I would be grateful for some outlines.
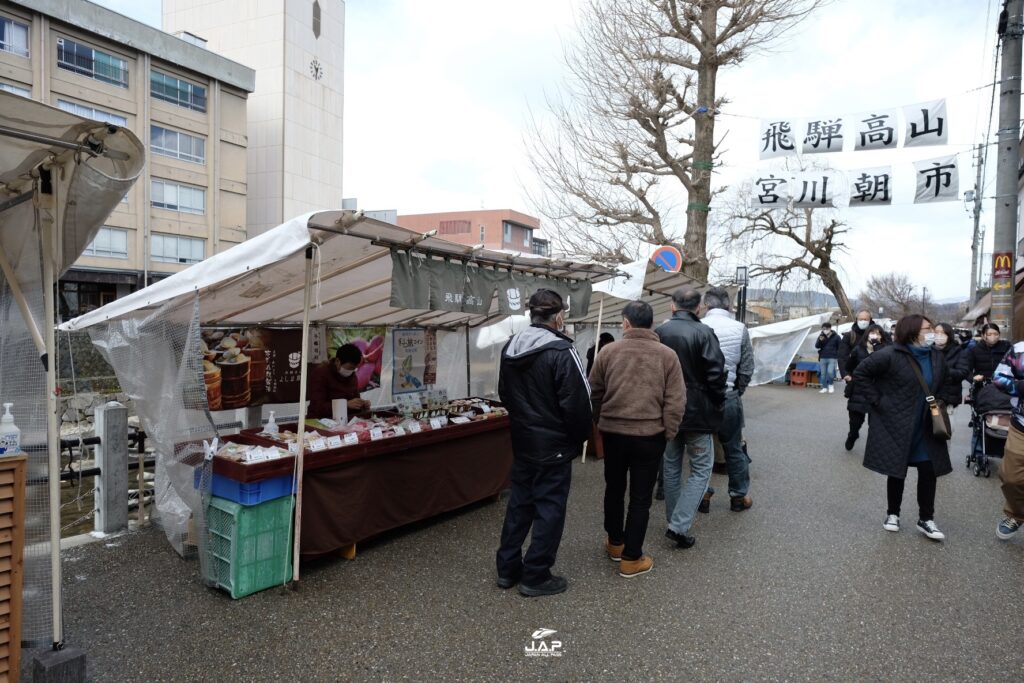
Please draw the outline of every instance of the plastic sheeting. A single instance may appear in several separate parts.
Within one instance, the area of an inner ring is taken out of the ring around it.
[[[784,377],[790,365],[811,331],[818,329],[822,323],[830,320],[831,312],[795,319],[749,329],[755,357],[755,369],[751,384],[755,386],[768,383]]]

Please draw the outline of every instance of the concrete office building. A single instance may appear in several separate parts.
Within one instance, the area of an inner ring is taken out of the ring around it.
[[[247,239],[247,142],[246,99],[254,88],[254,70],[207,50],[190,37],[178,38],[84,0],[0,0],[0,88],[83,116],[130,128],[147,147],[147,161],[143,174],[60,285],[62,316],[71,318]]]
[[[441,238],[461,244],[472,245],[480,244],[489,249],[502,249],[550,257],[550,246],[548,241],[535,235],[540,227],[540,219],[509,209],[399,215],[396,220],[399,226],[420,232],[436,230]]]
[[[342,198],[342,168],[345,2],[336,0],[163,0],[163,28],[171,32],[188,31],[205,38],[211,50],[253,67],[256,72],[256,92],[248,100],[249,162],[249,229],[254,235],[309,210],[339,208]]]

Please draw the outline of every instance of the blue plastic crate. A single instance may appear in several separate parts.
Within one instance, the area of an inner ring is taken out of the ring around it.
[[[264,502],[295,494],[294,480],[291,475],[286,475],[269,479],[243,483],[215,473],[212,475],[211,492],[213,496],[225,499],[247,506],[257,505]],[[197,467],[194,471],[194,487],[199,489],[202,469]]]

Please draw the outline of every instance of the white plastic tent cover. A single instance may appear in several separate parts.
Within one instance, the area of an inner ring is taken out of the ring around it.
[[[755,357],[755,369],[751,385],[765,384],[784,377],[789,367],[811,332],[820,328],[821,324],[831,319],[831,313],[823,313],[756,327],[749,330]]]
[[[0,401],[14,403],[14,419],[22,431],[22,445],[27,454],[29,483],[26,487],[22,638],[27,643],[50,645],[60,629],[52,617],[54,566],[51,558],[48,485],[44,481],[51,465],[48,450],[48,377],[39,359],[45,350],[45,338],[54,334],[46,319],[44,264],[52,265],[53,278],[59,276],[76,260],[138,176],[144,163],[144,147],[130,131],[87,119],[0,90],[0,247]],[[43,179],[45,169],[51,170],[46,183]]]
[[[505,340],[500,337],[515,328],[515,322],[502,324],[497,297],[486,314],[391,307],[392,249],[410,249],[437,257],[466,260],[541,277],[591,281],[607,278],[617,272],[607,267],[473,249],[341,210],[305,214],[146,288],[63,324],[60,330],[86,330],[116,372],[122,388],[131,398],[158,454],[156,478],[157,510],[170,543],[184,555],[190,515],[196,520],[200,544],[204,539],[202,492],[194,488],[193,472],[202,459],[202,440],[212,440],[217,431],[207,405],[199,350],[199,326],[299,325],[303,320],[307,250],[311,250],[315,281],[309,320],[320,333],[328,325],[418,326],[438,328],[439,384],[454,394],[494,395],[496,388],[498,354]],[[382,388],[366,397],[379,404],[390,398],[391,348],[386,344]],[[307,351],[309,360],[318,360],[317,354]],[[200,546],[200,562],[206,560]]]

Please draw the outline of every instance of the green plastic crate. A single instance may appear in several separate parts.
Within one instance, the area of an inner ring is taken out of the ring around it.
[[[235,599],[290,581],[292,571],[291,532],[294,497],[288,496],[247,507],[223,498],[212,497],[207,511],[208,539],[206,579],[229,593]]]

